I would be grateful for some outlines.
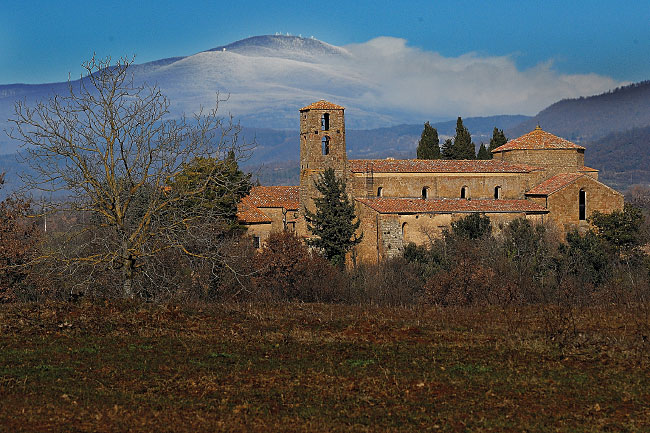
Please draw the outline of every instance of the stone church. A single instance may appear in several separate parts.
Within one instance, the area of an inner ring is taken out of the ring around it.
[[[322,100],[300,109],[300,186],[265,186],[253,187],[250,194],[240,203],[238,216],[259,248],[271,232],[287,229],[308,237],[304,209],[314,210],[313,199],[318,193],[313,183],[326,168],[333,168],[337,175],[345,178],[350,197],[354,203],[364,237],[354,252],[358,261],[375,262],[401,253],[408,242],[420,244],[440,234],[453,221],[473,213],[488,215],[496,231],[506,223],[521,216],[536,222],[552,224],[561,235],[574,228],[585,229],[589,227],[588,218],[595,210],[606,213],[623,208],[623,195],[598,181],[598,170],[584,166],[585,148],[544,131],[540,127],[495,149],[491,160],[401,160],[390,158],[378,160],[348,160],[346,153],[344,107]]]

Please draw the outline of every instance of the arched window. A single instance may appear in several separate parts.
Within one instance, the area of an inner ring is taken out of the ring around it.
[[[496,200],[501,199],[501,187],[499,186],[495,186],[494,193],[494,199]]]
[[[430,188],[425,186],[425,187],[422,188],[421,195],[422,199],[428,199],[429,197],[429,192]]]
[[[325,155],[329,155],[330,149],[329,137],[327,136],[323,136],[322,141],[322,154]]]
[[[586,220],[586,191],[582,188],[579,192],[579,220]]]
[[[469,197],[469,189],[467,186],[463,186],[461,189],[461,191],[460,198],[464,199],[468,199]]]
[[[330,126],[329,125],[329,115],[328,113],[324,113],[321,118],[321,128],[324,132],[325,131],[329,130]]]
[[[378,187],[377,192],[377,197],[382,197],[383,195],[383,189],[382,187]]]
[[[401,231],[403,240],[407,239],[406,238],[407,226],[407,224],[408,223],[404,222],[401,227]]]

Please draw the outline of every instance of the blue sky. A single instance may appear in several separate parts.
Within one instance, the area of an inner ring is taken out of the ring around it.
[[[613,78],[617,81],[637,81],[650,79],[650,2],[606,1],[387,1],[383,0],[365,1],[233,1],[112,1],[34,0],[28,1],[0,0],[0,84],[64,81],[70,71],[75,78],[80,72],[79,64],[96,52],[101,56],[137,55],[137,63],[168,57],[186,55],[255,35],[281,33],[314,37],[335,45],[361,43],[380,36],[389,36],[406,39],[408,46],[454,58],[472,52],[480,56],[509,56],[521,70],[550,62],[559,74],[596,74]]]

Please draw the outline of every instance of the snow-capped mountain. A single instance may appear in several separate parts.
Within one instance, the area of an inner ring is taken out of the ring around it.
[[[346,50],[315,39],[278,35],[253,37],[184,57],[175,57],[137,65],[131,67],[136,82],[159,86],[170,101],[172,115],[191,114],[203,107],[214,107],[218,92],[220,99],[228,98],[219,107],[222,114],[231,114],[243,124],[256,127],[280,129],[296,129],[298,124],[297,110],[315,100],[329,99],[348,107],[350,125],[363,128],[398,123],[406,118],[386,112],[377,112],[362,108],[354,101],[361,95],[373,91],[373,84],[358,73],[345,65],[351,54]],[[51,83],[36,85],[0,85],[0,129],[10,126],[4,120],[12,116],[14,101],[26,99],[29,104],[46,98],[53,94],[66,92],[68,83]],[[11,152],[16,148],[4,137],[0,137],[1,153]]]
[[[315,100],[326,99],[346,107],[346,123],[349,129],[367,129],[454,119],[459,115],[466,117],[511,113],[533,114],[559,99],[598,93],[616,87],[616,83],[608,77],[559,74],[547,65],[521,71],[508,57],[481,57],[471,53],[456,57],[444,57],[437,53],[407,46],[406,40],[389,37],[379,37],[364,43],[337,47],[315,39],[295,36],[271,35],[252,37],[187,56],[168,58],[131,66],[135,82],[158,86],[169,99],[172,116],[192,115],[201,108],[213,108],[217,97],[229,99],[219,105],[220,114],[231,114],[246,127],[298,130],[297,110]],[[10,126],[5,120],[13,115],[13,107],[16,100],[25,100],[31,105],[56,93],[66,93],[68,82],[34,85],[13,84],[0,86],[0,131]],[[0,153],[14,152],[17,144],[0,134]]]

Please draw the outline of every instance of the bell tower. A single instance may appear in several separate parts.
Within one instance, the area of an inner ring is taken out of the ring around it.
[[[319,194],[315,187],[315,182],[321,174],[328,168],[333,168],[339,178],[346,176],[347,157],[346,152],[344,113],[344,107],[326,101],[321,100],[305,107],[300,110],[300,211],[303,216],[306,208],[314,212],[313,198]]]

